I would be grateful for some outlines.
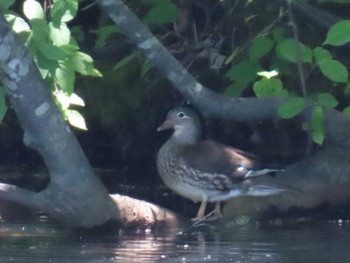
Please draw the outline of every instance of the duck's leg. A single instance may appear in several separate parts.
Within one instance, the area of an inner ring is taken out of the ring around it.
[[[223,218],[221,211],[221,203],[222,202],[218,201],[215,203],[215,207],[214,210],[207,216],[211,216],[207,219],[210,221],[211,221]]]
[[[203,219],[204,217],[204,215],[207,203],[207,200],[203,200],[201,203],[201,204],[197,213],[197,216],[196,217],[191,219],[193,221],[199,221]]]

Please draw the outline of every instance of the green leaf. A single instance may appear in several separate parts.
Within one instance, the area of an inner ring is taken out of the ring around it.
[[[276,52],[279,57],[291,62],[296,62],[300,59],[301,62],[311,62],[312,60],[312,50],[301,43],[297,43],[294,39],[286,39],[281,41],[277,44],[276,51]],[[300,53],[299,58],[297,52],[297,51],[299,47]]]
[[[346,116],[350,118],[350,106],[346,106],[348,107],[344,108],[343,112]]]
[[[232,66],[230,70],[225,75],[233,81],[238,81],[242,82],[247,83],[256,79],[257,77],[257,72],[261,71],[262,69],[260,65],[257,62],[248,60],[244,60],[244,61]]]
[[[87,130],[87,128],[86,123],[84,118],[78,111],[74,110],[66,110],[65,112],[65,116],[66,116],[68,121],[72,126],[82,130]]]
[[[105,43],[110,36],[117,33],[121,32],[119,28],[115,25],[106,25],[108,26],[103,26],[98,29],[97,34],[97,38],[95,47],[101,47],[105,45]]]
[[[348,78],[348,71],[346,67],[340,62],[336,60],[330,59],[329,60],[323,59],[318,65],[321,71],[326,77],[335,82],[347,82]]]
[[[273,38],[275,42],[280,42],[286,39],[285,36],[285,29],[282,27],[277,27],[273,30],[272,35],[273,33]]]
[[[323,106],[328,108],[332,108],[336,107],[339,103],[334,96],[328,93],[322,93],[318,95],[317,100],[318,105]]]
[[[34,58],[41,73],[43,77],[44,78],[45,78],[48,72],[46,71],[51,70],[55,70],[58,66],[58,61],[49,59],[44,55],[40,52],[37,52]]]
[[[55,46],[51,44],[43,43],[38,43],[38,45],[37,46],[41,53],[47,58],[53,60],[61,60],[65,59],[66,55],[60,48]]]
[[[163,24],[170,23],[174,22],[177,19],[178,15],[178,10],[177,6],[170,1],[168,0],[161,0],[163,1],[158,1],[158,3],[152,7],[150,11],[148,12],[143,21],[146,23],[151,24]]]
[[[113,66],[113,70],[116,71],[125,66],[130,62],[136,57],[137,53],[135,53],[137,52],[133,53],[127,56],[120,60],[117,64]]]
[[[226,87],[226,88],[224,92],[225,95],[229,97],[235,97],[240,96],[243,91],[247,88],[248,83],[244,81],[245,82],[237,81]]]
[[[304,99],[299,97],[292,97],[290,98],[279,106],[278,109],[278,116],[281,118],[285,119],[289,119],[294,117],[298,114],[304,109],[305,105]]]
[[[316,106],[313,111],[311,119],[312,127],[312,137],[314,142],[320,145],[322,145],[325,137],[324,122],[324,117],[323,110],[320,106]]]
[[[85,41],[85,35],[83,31],[82,26],[70,26],[72,27],[68,27],[70,28],[71,36],[72,36],[71,39],[75,39],[77,41],[81,43]]]
[[[270,71],[262,71],[257,73],[259,76],[264,77],[269,79],[272,78],[276,76],[278,76],[278,71],[274,70]]]
[[[48,25],[44,19],[32,19],[30,22],[32,29],[33,37],[38,41],[38,45],[40,45],[40,41],[41,42],[47,43],[49,40],[49,29]]]
[[[103,75],[94,67],[92,58],[88,55],[82,52],[76,52],[76,54],[72,57],[70,62],[74,70],[85,76],[89,75],[88,76],[100,77]]]
[[[271,79],[266,78],[262,78],[262,79],[254,83],[253,87],[254,93],[255,91],[256,96],[260,97],[263,96],[271,96],[282,95],[286,95],[286,90],[283,90],[283,86],[282,82],[278,79],[274,79],[270,78]]]
[[[70,21],[76,16],[78,8],[78,0],[53,0],[54,3],[51,8],[50,11],[51,18],[54,24],[59,24]]]
[[[3,86],[0,85],[0,122],[2,121],[6,113],[8,108],[6,102],[5,95],[5,91],[3,87]]]
[[[225,92],[225,94],[231,96],[235,94],[238,95],[247,87],[250,82],[254,81],[257,77],[257,72],[262,71],[261,66],[255,61],[245,60],[231,67],[231,68],[227,73],[226,75],[231,81],[235,82],[233,84],[229,86]]]
[[[235,59],[237,55],[240,51],[240,49],[236,47],[237,48],[234,48],[232,52],[228,57],[225,62],[225,65],[227,65],[231,63]]]
[[[70,44],[60,46],[59,48],[67,55],[70,56],[75,56],[79,50],[79,46],[78,46],[74,43],[73,45],[71,40]]]
[[[25,20],[17,16],[10,14],[6,14],[5,17],[7,21],[12,27],[13,31],[19,34],[19,33],[24,32],[28,32],[31,30],[29,25],[25,22]]]
[[[34,0],[26,0],[23,5],[23,11],[25,15],[29,20],[34,19],[44,19],[44,11],[40,3]]]
[[[72,93],[70,96],[65,93],[61,90],[58,91],[54,93],[54,94],[57,99],[61,105],[61,108],[64,110],[68,109],[70,105],[83,106],[85,106],[85,104],[82,98],[77,95],[78,94]]]
[[[1,0],[0,3],[0,10],[2,10],[2,12],[3,12],[9,9],[9,7],[10,7],[14,4],[15,0]]]
[[[262,37],[258,37],[254,39],[249,49],[249,58],[252,60],[257,60],[261,58],[271,51],[272,48],[274,44],[272,40],[269,38],[264,36]]]
[[[70,62],[71,61],[66,60],[60,63],[59,64],[59,68],[56,69],[55,74],[55,80],[63,91],[69,95],[72,94],[74,89],[75,73],[74,69]]]
[[[345,95],[349,95],[350,93],[350,82],[347,82],[345,88],[344,89],[344,93]]]
[[[332,54],[327,50],[320,47],[317,47],[313,50],[316,61],[317,64],[321,63],[324,60],[331,60],[332,58]]]
[[[152,63],[148,60],[146,60],[142,67],[141,73],[141,77],[143,77],[154,67]]]
[[[328,31],[326,39],[323,44],[326,45],[326,44],[336,46],[340,46],[350,41],[350,20],[343,20],[338,22],[329,29],[331,30]]]
[[[50,37],[54,44],[58,46],[66,45],[70,43],[70,31],[65,23],[63,23],[58,26],[57,26],[53,23],[49,23],[50,33]]]

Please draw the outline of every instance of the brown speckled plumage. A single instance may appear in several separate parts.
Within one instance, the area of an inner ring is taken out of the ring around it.
[[[203,202],[197,214],[196,220],[201,220],[204,216],[204,211],[207,202],[217,202],[216,209],[213,211],[216,217],[221,215],[219,202],[240,195],[252,195],[261,196],[279,193],[282,190],[265,186],[255,187],[250,187],[249,182],[250,178],[273,171],[268,169],[258,170],[253,170],[259,165],[257,161],[252,159],[253,155],[247,154],[240,150],[217,143],[209,140],[201,141],[201,127],[197,114],[193,111],[187,108],[174,108],[168,113],[166,121],[157,130],[174,129],[174,132],[170,139],[162,146],[157,155],[157,167],[160,177],[167,186],[180,195],[189,199],[195,202]]]

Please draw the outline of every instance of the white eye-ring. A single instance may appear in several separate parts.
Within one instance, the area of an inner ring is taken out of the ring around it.
[[[185,116],[185,113],[181,112],[180,111],[177,115],[177,117],[182,118],[186,117]]]

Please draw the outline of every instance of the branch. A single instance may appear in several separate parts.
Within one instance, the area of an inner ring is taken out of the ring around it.
[[[38,201],[38,194],[34,192],[23,189],[20,188],[12,185],[1,183],[0,184],[0,198],[9,201],[24,205],[39,208],[37,207]]]
[[[14,34],[0,10],[0,79],[17,116],[21,123],[25,132],[24,140],[27,145],[39,151],[47,166],[51,179],[48,187],[34,197],[26,191],[11,187],[2,187],[9,192],[9,196],[1,195],[12,201],[18,201],[29,206],[38,208],[72,225],[89,226],[101,224],[110,219],[118,217],[118,212],[107,191],[102,184],[94,174],[74,135],[60,113],[54,101],[33,60],[18,36]],[[21,193],[25,196],[20,197]]]
[[[241,122],[262,120],[265,119],[272,119],[276,117],[277,107],[285,98],[268,97],[270,98],[229,98],[211,91],[206,88],[190,75],[180,62],[175,59],[169,52],[128,8],[121,0],[97,0],[103,9],[133,43],[142,49],[147,58],[154,64],[161,74],[171,82],[179,92],[201,111],[205,115],[209,117],[217,117],[236,120]]]

